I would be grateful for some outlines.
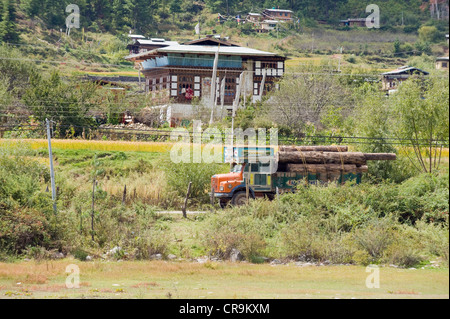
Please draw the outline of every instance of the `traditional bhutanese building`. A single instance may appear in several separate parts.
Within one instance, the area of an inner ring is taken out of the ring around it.
[[[382,89],[388,93],[392,93],[396,91],[403,81],[405,81],[414,76],[421,77],[429,75],[429,72],[413,67],[405,66],[393,71],[387,72],[382,74]]]
[[[265,9],[262,14],[263,15],[265,19],[275,20],[282,21],[292,21],[293,19],[292,17],[293,11],[289,10],[282,9],[278,9],[272,8],[274,9]]]
[[[238,86],[242,95],[247,97],[251,96],[253,101],[257,101],[260,97],[260,90],[264,94],[276,87],[279,79],[284,75],[286,58],[273,53],[239,46],[228,41],[211,36],[201,39],[190,41],[183,44],[174,44],[127,56],[127,60],[135,62],[145,77],[145,91],[149,94],[165,97],[171,106],[171,115],[178,118],[189,117],[192,113],[192,100],[198,100],[209,101],[212,91],[212,79],[215,56],[216,52],[219,52],[216,83],[217,97],[217,104],[222,105],[220,90],[222,82],[224,85],[223,104],[230,110],[235,99]],[[260,87],[263,81],[263,72],[266,73],[264,88]],[[243,81],[239,84],[241,73]]]

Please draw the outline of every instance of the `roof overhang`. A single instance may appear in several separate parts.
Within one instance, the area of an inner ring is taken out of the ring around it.
[[[217,52],[219,52],[219,55],[242,56],[254,56],[269,57],[273,57],[277,56],[275,53],[267,52],[249,48],[243,47],[212,46],[190,45],[181,45],[177,46],[171,46],[155,50],[161,53],[169,53],[192,54],[204,54],[213,55]]]

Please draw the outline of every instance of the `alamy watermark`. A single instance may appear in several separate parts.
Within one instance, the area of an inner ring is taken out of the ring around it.
[[[367,28],[371,29],[374,28],[379,29],[380,27],[380,9],[378,5],[374,4],[371,4],[366,7],[366,13],[370,13],[370,14],[366,19],[366,24]]]
[[[366,287],[370,289],[379,289],[380,287],[380,270],[379,266],[375,265],[370,265],[366,267],[366,272],[371,274],[367,275],[366,282]]]
[[[66,266],[66,271],[69,275],[67,276],[65,284],[67,289],[76,289],[80,288],[80,270],[78,266],[74,264],[73,264]]]
[[[268,161],[267,157],[258,155],[258,149],[264,150],[268,147],[278,147],[278,129],[273,128],[269,130],[262,128],[255,129],[251,128],[244,130],[240,128],[234,129],[226,129],[222,131],[217,128],[209,128],[203,131],[201,121],[194,121],[192,133],[184,128],[178,128],[170,133],[170,141],[176,141],[170,152],[170,156],[173,163],[204,163],[208,164],[215,163],[232,162],[236,159],[237,155],[234,150],[235,147],[244,147],[248,149],[252,148],[255,149],[254,155],[247,158],[252,163]],[[230,151],[224,155],[223,151],[226,148]]]
[[[69,34],[71,29],[74,28],[79,29],[80,27],[80,10],[78,5],[74,4],[69,4],[66,8],[66,13],[70,13],[70,14],[66,19],[66,23],[67,33]]]

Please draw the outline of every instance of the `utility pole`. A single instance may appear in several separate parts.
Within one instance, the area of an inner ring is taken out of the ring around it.
[[[220,116],[222,120],[224,116],[224,106],[225,100],[224,102],[225,97],[225,93],[226,79],[226,69],[225,71],[225,75],[223,79],[222,80],[220,88],[220,92],[221,106],[221,111]]]
[[[217,73],[219,56],[220,44],[219,44],[217,52],[216,52],[214,61],[212,78],[211,83],[211,94],[210,98],[211,110],[210,125],[212,125],[214,121],[214,111],[216,98],[217,84]]]
[[[231,148],[232,156],[234,156],[234,123],[236,115],[236,111],[239,106],[240,100],[241,87],[243,80],[244,72],[242,72],[239,78],[239,82],[236,87],[236,94],[232,109],[232,118],[231,137]],[[230,163],[230,168],[232,168],[233,163]]]
[[[265,84],[267,71],[267,70],[268,69],[263,69],[262,71],[263,77],[260,87],[259,97],[262,102],[262,100]]]
[[[47,132],[48,142],[49,156],[50,166],[51,186],[52,190],[52,194],[53,208],[55,213],[57,212],[56,199],[55,175],[54,173],[53,160],[51,141],[50,126],[50,122],[47,118],[46,120]]]

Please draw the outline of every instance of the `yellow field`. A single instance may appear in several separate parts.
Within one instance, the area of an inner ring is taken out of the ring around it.
[[[52,148],[56,149],[71,150],[84,150],[107,151],[139,152],[149,152],[162,153],[170,151],[174,144],[170,143],[150,142],[140,142],[118,141],[101,141],[79,140],[64,140],[52,139]],[[48,144],[47,140],[41,139],[34,139],[32,140],[0,140],[0,144],[5,143],[12,147],[15,145],[26,145],[36,150],[36,149],[47,148]]]

